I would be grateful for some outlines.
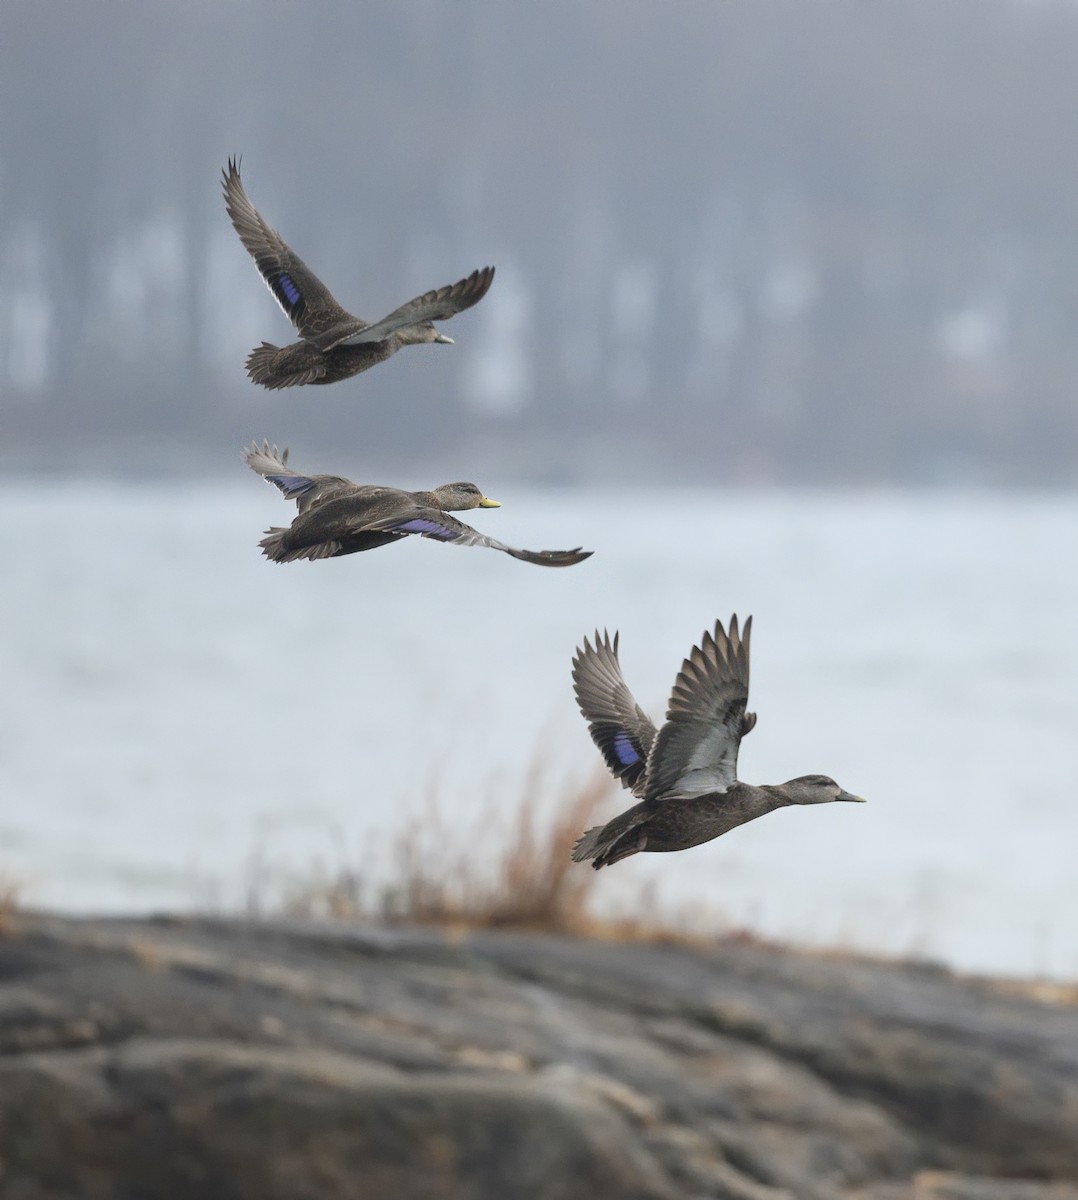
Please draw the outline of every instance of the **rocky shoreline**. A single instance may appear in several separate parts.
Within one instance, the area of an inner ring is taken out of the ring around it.
[[[0,942],[0,1197],[4,1200],[312,1199],[411,1200],[685,1200],[1078,1200],[1078,1004],[1063,994],[1055,1002],[991,982],[965,980],[930,966],[811,956],[732,941],[707,947],[585,941],[549,935],[202,919],[114,920],[18,914]]]

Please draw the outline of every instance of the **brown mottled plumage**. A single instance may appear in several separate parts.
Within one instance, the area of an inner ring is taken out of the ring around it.
[[[747,712],[751,616],[740,632],[735,614],[727,632],[719,620],[684,661],[672,691],[665,724],[658,731],[634,699],[623,678],[618,657],[618,635],[596,634],[594,647],[586,638],[573,659],[574,691],[593,738],[614,776],[642,801],[603,825],[585,831],[572,850],[573,861],[591,860],[595,870],[640,852],[671,852],[695,846],[785,805],[861,800],[824,775],[802,776],[780,785],[755,787],[736,780],[739,741],[756,725],[756,715]]]
[[[255,262],[268,287],[303,339],[281,348],[266,342],[249,353],[246,366],[251,380],[269,389],[312,384],[328,384],[353,376],[387,359],[405,344],[436,343],[452,344],[452,339],[440,333],[432,322],[449,318],[481,300],[494,280],[494,267],[486,267],[461,280],[418,296],[371,325],[343,309],[325,286],[253,207],[242,185],[237,161],[231,158],[222,176],[226,207],[236,232]]]
[[[276,562],[335,557],[369,550],[416,535],[448,543],[492,547],[522,561],[552,567],[570,566],[589,558],[592,552],[578,548],[566,551],[532,551],[516,549],[481,533],[448,514],[481,507],[500,507],[499,502],[488,499],[474,483],[462,482],[447,484],[432,490],[415,492],[378,485],[361,485],[334,475],[303,475],[287,465],[288,451],[281,452],[264,441],[260,447],[255,441],[243,453],[248,466],[297,503],[298,514],[288,528],[271,528],[260,544],[266,557]]]

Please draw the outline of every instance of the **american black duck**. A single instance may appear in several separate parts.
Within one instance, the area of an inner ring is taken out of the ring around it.
[[[379,485],[357,484],[337,475],[304,475],[287,466],[288,453],[264,441],[260,447],[255,441],[243,452],[246,463],[256,472],[297,503],[298,513],[289,528],[271,527],[260,544],[265,556],[276,562],[334,557],[370,550],[415,535],[449,543],[490,547],[526,562],[553,567],[571,566],[591,556],[591,552],[578,548],[566,551],[530,551],[513,548],[477,531],[449,514],[453,511],[500,507],[500,503],[485,496],[475,484],[466,482],[450,483],[429,491],[408,491]]]
[[[595,742],[613,775],[641,801],[604,825],[588,829],[572,848],[573,861],[590,861],[596,870],[640,852],[673,852],[699,845],[780,807],[842,801],[864,802],[824,775],[805,775],[779,785],[754,786],[736,780],[739,742],[756,724],[756,715],[747,711],[751,616],[740,633],[736,614],[725,631],[720,620],[683,663],[672,690],[665,724],[658,730],[634,699],[623,678],[618,657],[618,635],[596,634],[594,647],[586,638],[573,659],[572,673],[577,700]]]
[[[255,262],[268,287],[302,339],[282,348],[265,341],[250,353],[245,367],[251,380],[271,390],[307,384],[328,384],[349,378],[389,358],[404,345],[435,342],[452,345],[452,339],[439,332],[432,322],[445,320],[479,302],[493,283],[494,267],[479,269],[457,283],[432,290],[410,301],[373,324],[344,311],[325,286],[260,215],[244,192],[237,161],[231,157],[222,178],[226,207],[236,232]]]

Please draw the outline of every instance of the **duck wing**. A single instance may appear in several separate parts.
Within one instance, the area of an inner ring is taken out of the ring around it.
[[[741,739],[755,725],[755,715],[746,713],[749,678],[749,651],[752,620],[749,616],[740,632],[736,615],[731,617],[728,633],[717,620],[713,634],[707,633],[684,661],[672,691],[665,724],[659,730],[649,758],[644,793],[647,799],[661,799],[671,794],[686,795],[726,791],[736,780],[737,757]]]
[[[496,268],[489,266],[474,271],[467,277],[453,284],[432,290],[411,300],[373,324],[365,324],[358,330],[341,329],[340,336],[334,337],[331,330],[319,344],[324,351],[340,344],[356,344],[381,341],[402,328],[431,321],[443,321],[479,302],[490,288]]]
[[[346,328],[352,330],[363,327],[365,323],[344,310],[321,281],[288,246],[278,233],[268,225],[250,201],[242,184],[237,160],[230,158],[222,180],[227,212],[242,243],[252,257],[265,282],[287,316],[304,339],[316,339],[330,329]]]
[[[566,551],[530,551],[513,548],[476,530],[442,510],[416,503],[394,505],[395,512],[366,521],[365,528],[407,535],[415,535],[457,545],[486,547],[498,550],[523,561],[545,566],[560,567],[574,565],[593,554],[580,548]]]
[[[250,468],[279,489],[285,498],[296,501],[299,514],[303,514],[319,504],[357,492],[357,485],[342,477],[330,475],[306,476],[286,465],[289,452],[287,448],[282,452],[264,440],[261,447],[255,441],[243,451],[244,459]]]
[[[586,637],[582,648],[578,648],[572,664],[574,689],[579,708],[588,724],[592,739],[602,754],[609,769],[625,788],[635,792],[645,775],[648,757],[656,735],[655,725],[636,702],[623,677],[618,656],[618,633],[611,639],[605,630],[602,636],[596,630],[594,648]]]

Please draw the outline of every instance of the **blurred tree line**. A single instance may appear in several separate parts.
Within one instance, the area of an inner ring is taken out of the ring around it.
[[[315,467],[444,458],[449,449],[533,478],[588,480],[631,474],[699,481],[1068,483],[1078,478],[1078,7],[1062,0],[779,0],[504,4],[499,0],[273,4],[242,0],[6,0],[0,29],[0,454],[21,464],[146,458],[146,443],[160,440],[155,466],[197,451],[210,466],[232,460],[240,440],[255,435],[335,450]],[[412,295],[494,261],[499,275],[487,300],[447,328],[458,345],[407,350],[390,364],[338,386],[269,394],[248,384],[241,366],[251,345],[292,336],[227,223],[216,180],[229,153],[241,153],[249,195],[348,308],[372,320]]]

